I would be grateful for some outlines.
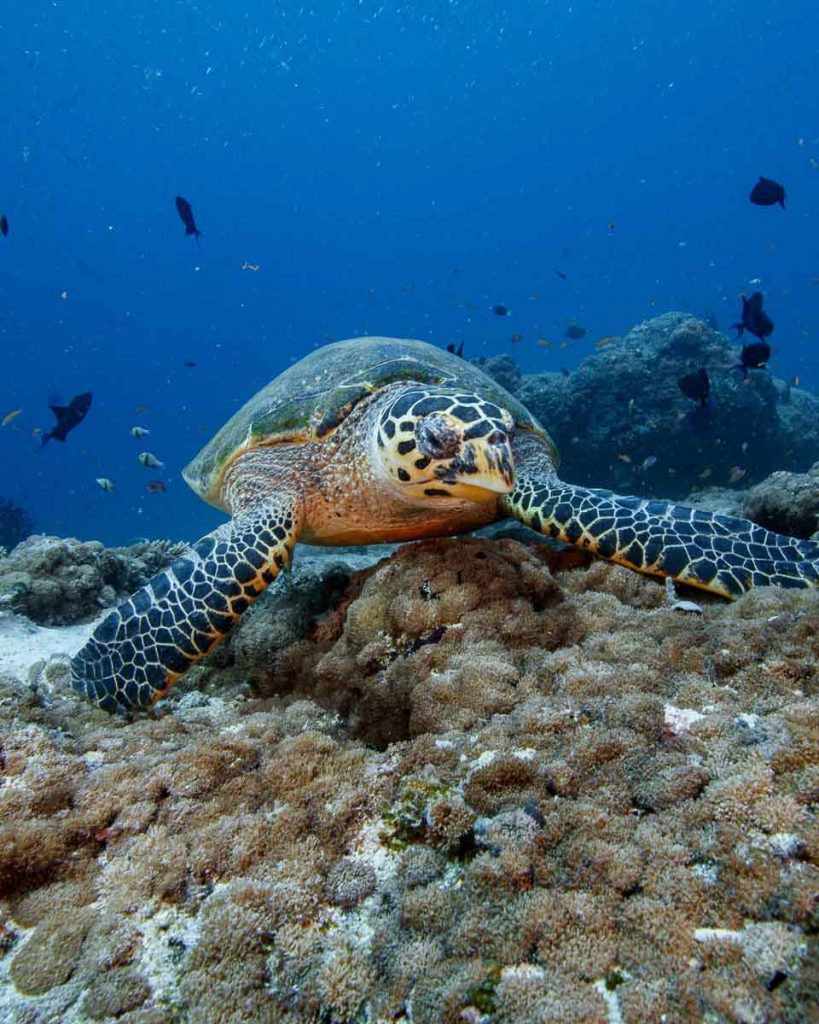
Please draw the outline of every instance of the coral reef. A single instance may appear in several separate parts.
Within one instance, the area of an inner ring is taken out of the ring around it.
[[[4,549],[9,550],[13,548],[27,537],[34,532],[35,526],[33,519],[29,513],[23,508],[7,498],[0,497],[0,555],[4,554]]]
[[[704,486],[728,486],[742,478],[743,486],[756,483],[778,469],[802,472],[819,458],[819,398],[763,370],[750,371],[746,378],[737,370],[738,348],[706,322],[682,313],[669,313],[636,326],[623,337],[589,357],[568,377],[555,373],[524,375],[520,383],[509,360],[487,360],[483,367],[526,404],[551,433],[561,453],[561,474],[567,481],[629,493],[678,498]],[[712,402],[706,409],[697,406],[678,389],[677,379],[703,365],[711,377]]]
[[[127,723],[82,702],[69,688],[66,662],[55,659],[28,679],[0,673],[0,1018],[22,1024],[113,1020],[131,1024],[275,1022],[283,1024],[598,1022],[610,1021],[739,1022],[808,1020],[818,1002],[816,889],[819,884],[819,592],[758,590],[731,605],[699,594],[700,616],[671,608],[662,585],[618,567],[509,538],[443,540],[405,546],[373,567],[350,576],[333,555],[325,574],[314,561],[303,583],[275,589],[222,650],[209,658],[156,709]],[[321,599],[324,578],[341,598]]]
[[[524,377],[517,364],[511,356],[505,354],[488,358],[482,357],[476,361],[482,370],[491,376],[507,390],[514,393],[518,390],[523,382]]]
[[[88,619],[99,614],[100,609],[114,604],[144,584],[148,579],[167,565],[184,546],[164,541],[146,541],[130,547],[107,549],[97,541],[88,542],[45,536],[33,536],[18,545],[0,564],[0,609],[19,613],[38,623],[46,625],[66,625]]]

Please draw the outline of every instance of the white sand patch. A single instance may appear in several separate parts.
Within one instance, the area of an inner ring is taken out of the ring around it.
[[[49,627],[39,626],[23,616],[9,613],[0,613],[0,672],[10,673],[23,681],[27,680],[30,667],[40,661],[48,661],[55,657],[72,657],[88,639],[99,620],[89,623],[63,627]]]

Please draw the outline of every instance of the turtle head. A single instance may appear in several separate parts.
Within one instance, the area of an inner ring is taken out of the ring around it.
[[[431,389],[408,385],[387,403],[380,414],[377,426],[377,456],[386,476],[407,500],[427,504],[438,499],[486,501],[511,492],[514,482],[514,464],[511,448],[514,420],[508,411],[481,397],[450,389]]]

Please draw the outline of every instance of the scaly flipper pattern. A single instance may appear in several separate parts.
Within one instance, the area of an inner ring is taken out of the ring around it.
[[[183,673],[224,637],[251,602],[289,565],[290,552],[297,539],[297,526],[291,503],[256,504],[203,538],[108,615],[71,662],[72,688],[103,709],[122,713],[148,706],[166,694]]]
[[[743,519],[716,514],[665,501],[618,496],[610,492],[566,485],[554,476],[531,474],[525,461],[518,469],[514,491],[502,499],[507,513],[544,535],[582,547],[608,560],[649,575],[664,576],[733,599],[755,586],[774,586],[786,588],[819,587],[819,545],[779,535]]]

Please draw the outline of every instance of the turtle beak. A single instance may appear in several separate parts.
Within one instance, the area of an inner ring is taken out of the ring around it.
[[[500,494],[507,494],[512,491],[514,484],[514,464],[509,435],[503,431],[495,430],[489,436],[468,441],[463,444],[460,453],[449,463],[437,467],[436,476],[441,482],[459,485]]]

